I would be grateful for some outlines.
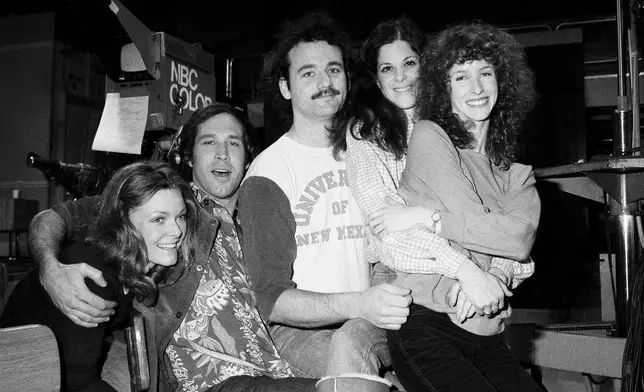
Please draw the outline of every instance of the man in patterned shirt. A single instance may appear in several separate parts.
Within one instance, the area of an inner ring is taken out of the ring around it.
[[[152,309],[137,304],[137,309],[145,316],[148,357],[152,391],[309,391],[315,390],[315,379],[294,378],[288,363],[281,358],[258,311],[250,280],[241,261],[241,250],[236,222],[237,189],[252,158],[246,122],[230,105],[216,103],[194,113],[180,134],[179,151],[193,178],[192,186],[202,209],[199,225],[196,258],[185,275],[175,284],[160,287],[158,301]],[[89,293],[82,278],[90,278],[100,285],[102,280],[99,272],[86,265],[64,266],[57,259],[57,245],[65,238],[66,224],[56,212],[47,210],[33,219],[29,241],[31,250],[41,270],[41,279],[55,304],[75,322],[88,327],[108,320],[113,305]],[[63,205],[74,219],[72,226],[92,218],[79,211],[92,211],[94,203],[91,197]]]

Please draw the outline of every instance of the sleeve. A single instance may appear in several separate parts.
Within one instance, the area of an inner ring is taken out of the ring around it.
[[[428,122],[417,123],[409,143],[408,160],[401,182],[401,193],[408,202],[430,208],[441,209],[441,235],[460,244],[465,248],[482,253],[515,260],[523,260],[527,259],[535,237],[540,209],[540,204],[531,170],[519,170],[510,173],[510,187],[500,201],[503,205],[502,211],[494,212],[485,207],[474,186],[464,173],[458,152],[445,132],[435,124]]]
[[[265,177],[251,176],[244,181],[239,191],[238,212],[241,226],[244,234],[242,240],[242,252],[245,264],[252,281],[253,288],[257,295],[259,309],[264,319],[269,320],[275,303],[280,295],[286,290],[295,287],[292,277],[293,264],[297,254],[297,246],[295,240],[295,234],[296,226],[288,198],[275,182]]]
[[[497,257],[493,257],[491,260],[491,267],[495,267],[501,269],[508,276],[510,289],[513,289],[519,286],[524,280],[528,278],[534,273],[535,269],[534,261],[530,258],[521,262]]]
[[[412,229],[406,231],[386,234],[381,241],[367,229],[368,242],[383,264],[398,271],[410,273],[435,273],[454,278],[456,272],[462,263],[467,257],[450,246],[448,241],[426,230],[420,229]],[[376,146],[364,140],[357,140],[349,134],[347,138],[347,149],[345,157],[349,185],[352,193],[365,216],[387,205],[385,198],[389,197],[394,200],[404,203],[403,199],[398,195],[395,183],[392,177],[398,175],[389,170],[388,165],[376,151]]]
[[[88,224],[97,216],[100,202],[100,196],[90,196],[71,201],[63,202],[50,208],[59,215],[65,223],[65,241],[72,241],[87,232]]]

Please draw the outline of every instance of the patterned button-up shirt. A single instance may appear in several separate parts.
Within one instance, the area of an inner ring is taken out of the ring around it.
[[[201,189],[192,184],[196,196],[204,212],[218,218],[221,223],[210,259],[205,267],[197,266],[204,271],[189,311],[166,350],[171,361],[174,373],[182,391],[203,391],[219,383],[232,376],[243,375],[282,378],[293,376],[288,363],[280,357],[274,344],[270,337],[265,323],[257,311],[255,297],[251,287],[250,278],[241,262],[242,258],[236,223],[228,211],[218,204]]]

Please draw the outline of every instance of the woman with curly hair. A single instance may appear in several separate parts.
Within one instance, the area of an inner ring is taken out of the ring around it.
[[[158,295],[158,285],[174,283],[188,267],[194,256],[194,238],[196,234],[198,208],[191,189],[165,162],[138,162],[124,167],[113,176],[99,198],[86,198],[79,200],[79,208],[95,209],[95,203],[99,203],[100,213],[97,219],[70,233],[61,250],[60,259],[64,264],[88,263],[101,271],[107,284],[103,288],[87,278],[88,288],[101,298],[117,302],[116,313],[108,323],[102,323],[92,329],[76,325],[56,307],[40,283],[38,271],[33,271],[20,281],[12,293],[0,320],[0,327],[34,324],[49,326],[57,339],[62,367],[62,391],[116,391],[113,387],[101,379],[104,340],[112,330],[126,327],[134,299],[148,306],[154,305]],[[63,214],[63,219],[71,219]]]
[[[371,231],[367,232],[369,254],[375,255],[372,276],[373,283],[388,281],[396,277],[387,266],[398,271],[395,283],[413,289],[415,301],[438,311],[455,312],[444,298],[421,296],[430,286],[433,293],[449,291],[456,279],[468,281],[466,287],[471,295],[487,299],[488,303],[478,302],[481,307],[493,305],[505,297],[501,284],[489,286],[488,281],[495,278],[481,271],[477,274],[463,274],[468,268],[459,268],[466,264],[478,269],[469,256],[451,247],[447,240],[433,233],[425,223],[432,222],[431,216],[436,214],[436,210],[415,206],[407,207],[398,192],[400,179],[405,166],[408,140],[418,116],[417,97],[421,56],[426,37],[409,18],[403,17],[378,24],[362,46],[363,69],[358,74],[343,113],[343,127],[347,135],[335,140],[336,156],[344,149],[350,188],[364,214],[371,217]],[[520,265],[515,261],[496,257],[489,273],[497,275]],[[393,216],[399,219],[391,224],[388,206],[396,202],[399,208],[392,208]],[[405,275],[411,272],[433,274],[422,277]],[[481,290],[496,290],[486,296],[480,294]]]
[[[396,373],[406,390],[471,391],[540,391],[539,387],[520,366],[503,340],[504,320],[511,312],[506,298],[512,295],[509,290],[531,275],[535,267],[528,255],[534,241],[540,213],[540,204],[531,167],[516,163],[518,137],[524,117],[534,104],[535,96],[532,73],[527,66],[522,48],[511,36],[495,27],[480,23],[468,23],[451,27],[440,33],[421,54],[420,86],[415,113],[420,120],[416,122],[408,142],[406,162],[397,190],[406,205],[397,204],[395,198],[390,198],[390,206],[379,208],[369,214],[369,226],[385,251],[379,252],[380,261],[395,270],[398,276],[395,282],[412,288],[414,300],[407,321],[399,331],[388,331],[389,344]],[[463,257],[438,254],[436,245],[430,245],[432,232],[446,239]]]

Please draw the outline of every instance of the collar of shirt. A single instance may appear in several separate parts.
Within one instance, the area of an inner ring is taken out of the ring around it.
[[[238,224],[237,219],[237,207],[231,217],[231,215],[226,208],[222,207],[221,205],[204,190],[195,183],[191,181],[190,185],[195,196],[198,202],[202,208],[210,214],[219,219],[226,222]]]

